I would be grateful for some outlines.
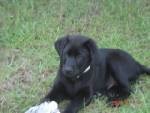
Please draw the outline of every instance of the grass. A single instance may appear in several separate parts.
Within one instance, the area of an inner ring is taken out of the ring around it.
[[[99,47],[103,47],[120,48],[127,51],[133,55],[136,60],[145,65],[150,66],[150,20],[150,0],[76,0],[0,0],[0,113],[24,113],[29,107],[38,103],[52,85],[54,79],[58,68],[59,59],[53,46],[56,39],[67,34],[82,34],[93,38],[97,43]],[[94,100],[91,104],[80,111],[80,113],[145,113],[150,113],[150,91],[148,90],[150,87],[150,78],[147,76],[142,76],[133,87],[134,93],[128,98],[129,103],[124,105],[119,108],[112,108],[107,106],[106,102],[106,98],[99,98]]]

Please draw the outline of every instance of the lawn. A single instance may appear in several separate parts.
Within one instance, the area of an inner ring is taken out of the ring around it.
[[[57,72],[59,62],[59,58],[54,48],[54,42],[59,38],[67,34],[81,34],[90,37],[96,41],[99,47],[112,48],[119,48],[127,51],[132,54],[135,59],[149,67],[150,65],[150,0],[0,0],[0,113],[23,113],[31,106],[38,104],[41,99],[52,85]],[[105,97],[94,99],[91,104],[80,111],[80,113],[150,113],[150,77],[146,75],[142,75],[136,83],[132,87],[134,93],[129,98],[127,103],[118,108],[112,108],[107,105]],[[62,108],[65,106],[65,102],[58,107]]]

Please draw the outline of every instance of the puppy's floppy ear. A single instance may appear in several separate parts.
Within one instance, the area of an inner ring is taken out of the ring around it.
[[[86,48],[89,50],[91,58],[92,62],[91,60],[92,65],[96,65],[97,63],[98,57],[97,59],[98,55],[98,48],[96,44],[92,39],[88,39],[85,43]]]
[[[68,36],[64,36],[66,37],[63,37],[59,39],[55,42],[55,48],[57,52],[59,55],[60,56],[62,56],[63,50],[67,44],[68,40]]]

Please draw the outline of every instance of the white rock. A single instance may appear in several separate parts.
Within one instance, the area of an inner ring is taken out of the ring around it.
[[[31,107],[30,109],[25,112],[26,113],[60,113],[59,109],[58,108],[58,104],[54,101],[50,101],[52,102],[45,102],[39,105]]]

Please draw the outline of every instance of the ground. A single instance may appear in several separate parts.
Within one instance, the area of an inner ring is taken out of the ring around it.
[[[56,76],[59,63],[59,58],[54,48],[54,44],[55,40],[67,34],[80,34],[88,36],[95,40],[99,47],[112,48],[119,48],[128,51],[137,61],[150,67],[150,4],[150,0],[77,0],[0,0],[0,113],[23,113],[31,106],[38,104],[41,99],[51,87]],[[91,104],[80,111],[80,113],[150,113],[150,77],[146,75],[142,75],[136,83],[132,85],[133,93],[129,98],[127,103],[118,108],[109,107],[106,103],[106,98],[104,97],[94,99]],[[59,106],[62,109],[65,103]]]

